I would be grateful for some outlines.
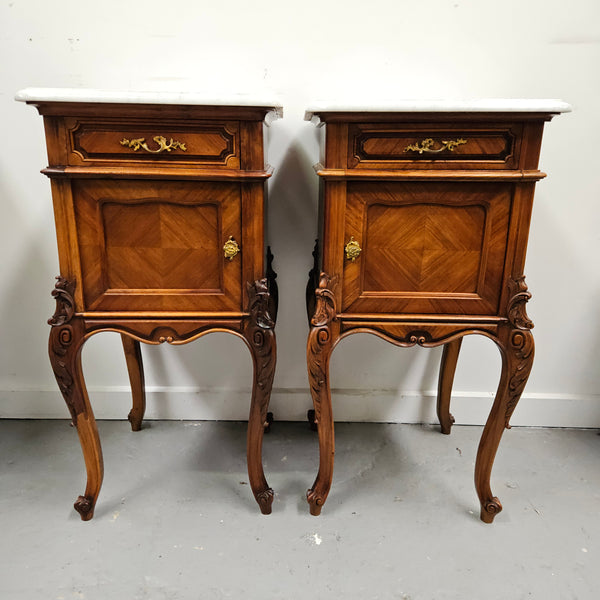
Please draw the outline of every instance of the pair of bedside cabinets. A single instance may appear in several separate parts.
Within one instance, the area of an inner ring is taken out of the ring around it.
[[[140,430],[145,408],[144,378],[140,343],[183,345],[211,332],[226,331],[243,338],[252,355],[254,370],[247,439],[249,484],[263,514],[270,513],[274,494],[264,475],[261,452],[276,361],[277,288],[270,250],[265,248],[266,182],[273,172],[264,162],[263,123],[283,114],[276,101],[238,96],[225,101],[191,94],[137,94],[84,90],[26,89],[16,99],[35,105],[44,119],[49,166],[42,171],[51,181],[60,269],[53,293],[57,307],[50,321],[49,355],[53,371],[79,435],[87,472],[87,486],[74,505],[84,521],[92,518],[103,477],[102,450],[82,371],[81,352],[84,341],[101,330],[120,333],[132,389],[131,427]],[[334,431],[329,374],[330,356],[339,339],[358,332],[372,333],[398,346],[443,346],[437,405],[442,433],[449,434],[454,419],[449,411],[452,382],[463,335],[482,334],[498,344],[502,358],[502,371],[496,396],[480,442],[475,469],[475,483],[481,506],[481,520],[490,523],[502,507],[490,488],[491,470],[500,439],[524,388],[533,363],[534,343],[525,305],[530,297],[523,274],[535,183],[545,175],[537,168],[544,123],[570,107],[558,101],[501,101],[463,102],[399,102],[368,107],[323,104],[307,111],[306,118],[325,128],[324,151],[316,170],[320,179],[319,233],[307,289],[307,307],[310,326],[307,348],[308,377],[314,406],[311,417],[319,437],[320,458],[318,475],[307,495],[311,513],[318,516],[331,488],[334,457]]]

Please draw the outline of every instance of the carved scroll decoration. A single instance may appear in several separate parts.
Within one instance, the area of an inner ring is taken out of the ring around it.
[[[261,393],[260,404],[262,421],[267,427],[267,411],[268,399],[274,375],[275,365],[275,358],[273,350],[274,344],[274,327],[275,323],[269,312],[270,298],[267,279],[263,278],[247,285],[250,316],[245,334],[250,345],[256,362],[256,384]]]
[[[313,397],[315,412],[315,424],[319,424],[321,411],[321,396],[327,375],[327,363],[331,350],[332,338],[330,324],[335,318],[336,312],[335,299],[332,289],[332,281],[328,275],[322,272],[320,275],[318,287],[315,291],[315,311],[312,317],[308,343],[309,357],[309,381]]]
[[[505,428],[510,428],[510,420],[526,384],[532,368],[534,352],[534,339],[530,330],[535,326],[526,313],[526,304],[531,297],[525,282],[525,276],[514,279],[510,279],[508,283],[510,296],[507,311],[508,319],[513,328],[509,333],[507,350],[508,358],[513,364],[509,364],[509,369],[511,374],[508,385],[508,398],[505,416]]]
[[[270,512],[270,508],[273,502],[274,493],[273,489],[269,488],[262,491],[256,494],[255,493],[255,498],[260,507],[263,514],[267,514],[262,509],[264,508]]]
[[[247,290],[249,301],[248,310],[249,316],[244,334],[252,352],[254,363],[254,381],[251,413],[258,407],[262,426],[260,436],[269,423],[267,412],[276,363],[276,346],[274,330],[275,322],[269,311],[272,301],[270,297],[267,277],[247,284]],[[273,500],[273,490],[267,485],[261,465],[255,465],[252,470],[249,463],[252,490],[256,500],[263,514],[270,514]],[[260,438],[255,437],[251,441],[249,424],[249,433],[248,444],[256,448],[256,444],[260,444]],[[252,480],[252,472],[259,466],[260,474],[255,473],[256,480]]]
[[[529,318],[526,312],[526,304],[532,296],[525,282],[525,277],[522,276],[516,279],[510,279],[508,283],[510,297],[508,304],[507,312],[509,321],[514,328],[524,330],[528,330],[534,327],[533,323]]]
[[[74,329],[70,323],[73,317],[75,304],[73,296],[75,287],[75,283],[59,275],[52,294],[56,301],[56,307],[54,315],[48,320],[48,324],[52,326],[49,342],[49,352],[51,365],[59,387],[75,424],[77,412],[74,397],[74,381],[71,368],[70,357],[71,346],[74,340]]]
[[[59,275],[56,279],[55,289],[51,291],[52,296],[56,301],[56,307],[54,315],[48,320],[48,324],[54,327],[62,325],[69,322],[73,318],[75,304],[73,296],[75,287],[75,283]]]

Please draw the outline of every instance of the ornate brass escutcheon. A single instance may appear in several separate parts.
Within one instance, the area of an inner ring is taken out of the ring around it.
[[[433,148],[433,146],[436,142],[431,138],[427,138],[418,143],[408,145],[404,150],[404,152],[412,151],[417,152],[420,154],[427,153],[437,153],[445,151],[454,151],[457,146],[466,144],[468,140],[461,138],[454,140],[443,141],[439,142],[442,146],[439,148]]]
[[[150,153],[159,153],[164,151],[171,152],[171,150],[179,148],[183,151],[187,151],[186,144],[183,142],[177,141],[172,138],[167,143],[167,139],[163,136],[158,135],[151,138],[157,143],[159,147],[158,149],[150,149],[147,144],[144,137],[130,140],[125,138],[120,141],[121,145],[129,147],[135,152],[141,148]]]
[[[349,242],[345,245],[345,254],[347,259],[353,262],[358,258],[361,253],[362,249],[359,243],[351,237]]]
[[[235,241],[231,235],[225,243],[223,247],[224,255],[225,258],[231,260],[240,252],[240,247],[236,241]]]

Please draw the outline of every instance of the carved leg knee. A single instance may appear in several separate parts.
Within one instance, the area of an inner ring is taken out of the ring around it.
[[[315,292],[316,302],[307,344],[307,363],[310,388],[314,406],[314,423],[317,427],[319,439],[319,470],[313,486],[306,493],[312,515],[319,515],[328,495],[331,485],[333,473],[335,447],[334,438],[334,427],[331,402],[331,393],[329,379],[329,360],[337,335],[337,327],[331,327],[336,315],[334,294],[328,287],[331,281],[325,273],[321,273],[319,285]]]
[[[530,296],[522,279],[513,282],[514,294],[509,302],[509,325],[502,329],[498,342],[502,355],[502,373],[494,403],[483,432],[477,455],[475,471],[475,483],[481,506],[481,519],[487,523],[491,523],[495,516],[503,509],[499,499],[492,494],[490,483],[491,470],[501,437],[505,428],[510,428],[510,420],[526,384],[532,367],[534,355],[534,340],[530,330],[533,326],[525,313],[524,304]]]
[[[252,354],[254,367],[253,388],[249,420],[248,424],[247,451],[248,471],[251,488],[262,513],[271,514],[273,493],[266,480],[262,463],[262,443],[265,430],[269,425],[268,409],[276,362],[276,342],[274,328],[274,321],[269,313],[270,299],[267,286],[267,280],[263,279],[248,285],[248,293],[250,302],[249,309],[250,314],[245,331],[245,337]]]
[[[95,420],[86,391],[81,365],[81,349],[85,339],[85,327],[82,319],[74,317],[74,302],[73,298],[74,284],[63,278],[58,279],[53,295],[57,304],[55,313],[49,321],[51,328],[49,340],[49,357],[58,385],[68,407],[74,424],[77,429],[86,465],[87,479],[85,494],[79,497],[74,505],[84,521],[92,518],[96,501],[101,487],[103,476],[103,464],[102,453]]]

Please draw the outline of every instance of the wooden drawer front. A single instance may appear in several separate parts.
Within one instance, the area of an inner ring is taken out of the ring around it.
[[[511,183],[441,183],[357,182],[348,184],[345,232],[345,242],[354,237],[363,250],[355,261],[344,258],[343,295],[343,311],[356,313],[497,314],[501,289],[512,195]]]
[[[241,310],[242,295],[241,280],[241,252],[230,261],[224,258],[223,246],[230,236],[243,248],[241,229],[241,192],[239,184],[208,182],[176,182],[73,180],[72,185],[82,276],[85,311],[208,311]]]
[[[76,165],[102,162],[107,163],[141,163],[154,162],[176,164],[200,164],[215,167],[239,168],[239,122],[165,122],[128,120],[127,123],[113,119],[104,119],[92,120],[70,118],[66,120],[69,164]]]
[[[349,143],[348,168],[441,169],[447,168],[456,169],[513,169],[517,168],[522,126],[518,125],[487,126],[479,128],[472,126],[418,124],[405,128],[383,124],[360,124],[350,126]]]

